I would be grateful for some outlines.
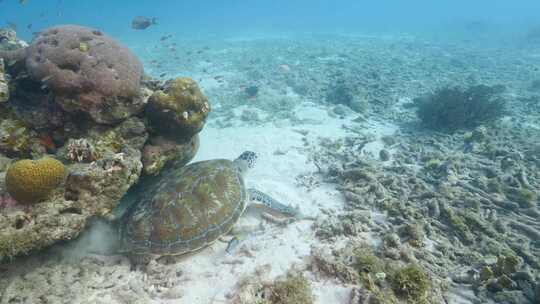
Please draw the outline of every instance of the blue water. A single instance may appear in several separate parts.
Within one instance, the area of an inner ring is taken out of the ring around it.
[[[525,139],[516,131],[522,128],[537,134],[540,127],[540,0],[176,0],[134,1],[118,0],[29,0],[23,4],[18,0],[0,0],[0,28],[16,25],[17,37],[29,42],[36,33],[55,25],[74,24],[96,28],[126,45],[143,63],[145,73],[161,81],[185,75],[196,80],[210,101],[212,111],[200,136],[201,147],[195,159],[233,158],[245,150],[255,150],[272,170],[255,172],[260,186],[302,208],[339,219],[342,214],[331,212],[341,201],[333,191],[319,197],[319,175],[339,183],[359,166],[356,191],[364,191],[364,176],[386,177],[375,189],[386,196],[384,202],[402,202],[400,195],[426,187],[424,195],[411,194],[404,213],[384,223],[380,213],[375,214],[383,225],[368,232],[379,239],[401,229],[396,223],[416,226],[416,222],[440,222],[430,229],[430,251],[445,259],[433,272],[449,265],[465,269],[468,274],[478,273],[504,250],[512,250],[524,257],[520,274],[531,271],[537,284],[512,286],[516,303],[521,304],[526,294],[531,299],[531,286],[538,286],[536,299],[540,299],[540,263],[532,258],[540,256],[538,213],[540,193],[539,160],[538,134]],[[462,86],[471,84],[504,85],[512,108],[503,124],[494,130],[480,128],[448,137],[418,129],[418,139],[412,132],[419,122],[411,108],[418,107],[416,98],[448,86]],[[480,237],[472,243],[461,241],[464,223],[444,215],[425,215],[433,202],[438,214],[443,202],[457,214],[480,213],[478,223],[467,218],[466,232]],[[0,302],[4,303],[1,289],[9,285],[13,297],[49,290],[29,284],[29,292],[15,292],[17,284],[2,284],[3,270],[0,266]],[[236,274],[236,265],[209,261],[206,269],[216,269],[215,279],[226,273]],[[157,23],[143,30],[132,29],[132,19],[137,16],[156,18]],[[119,215],[133,202],[144,186],[125,195],[115,215]],[[187,297],[203,297],[192,287],[196,280],[182,278]],[[304,245],[284,242],[277,247],[253,247],[262,252]],[[3,110],[32,96],[12,94]],[[38,275],[25,276],[29,283],[40,275],[57,277],[56,272],[37,269]],[[319,147],[330,165],[323,171],[318,163]],[[79,132],[53,130],[63,140]],[[482,130],[490,136],[472,144],[474,135]],[[72,288],[58,291],[77,295],[82,279]],[[432,264],[431,255],[421,255],[417,259],[424,265]],[[441,190],[439,201],[427,202],[434,194],[430,189]],[[367,199],[359,214],[372,207],[375,199]],[[42,91],[53,97],[46,85],[48,77],[41,78]],[[8,82],[26,81],[25,77],[13,77],[8,70]],[[266,254],[255,257],[246,255],[267,265]],[[95,290],[106,295],[117,293],[118,289]],[[511,201],[503,203],[500,197],[522,200],[521,205]],[[203,283],[211,286],[213,278],[207,272]],[[111,276],[104,271],[97,276],[106,282]],[[450,199],[454,186],[462,196]],[[493,191],[492,202],[480,194]],[[450,266],[444,275],[451,279],[454,270]],[[79,244],[92,248],[93,244],[83,239]],[[14,85],[16,92],[27,90],[25,86]],[[314,242],[309,235],[296,241]],[[40,278],[55,288],[58,282]],[[507,128],[514,132],[495,136]],[[483,258],[482,265],[468,260]],[[24,219],[18,215],[14,228]],[[133,282],[119,276],[120,283]],[[141,286],[153,280],[140,279]],[[18,70],[9,61],[8,68]],[[253,127],[246,137],[246,127]],[[0,200],[5,191],[0,186]],[[455,159],[445,154],[456,153]],[[0,174],[4,164],[0,158]],[[247,88],[256,88],[254,95]],[[401,240],[410,242],[410,235]]]
[[[75,23],[99,28],[119,39],[136,39],[142,36],[154,36],[171,33],[193,36],[204,35],[231,36],[256,33],[260,34],[299,33],[317,33],[336,32],[341,33],[390,32],[401,31],[424,32],[435,31],[439,34],[465,27],[470,23],[497,25],[497,31],[514,31],[540,22],[540,1],[534,0],[511,1],[507,0],[482,0],[440,1],[426,0],[408,1],[400,0],[366,1],[355,0],[343,1],[319,0],[278,0],[176,1],[171,0],[151,1],[105,1],[29,0],[24,6],[17,0],[2,0],[0,4],[0,26],[5,26],[7,21],[17,24],[20,38],[31,39],[31,33],[56,24]],[[130,28],[131,19],[136,15],[140,15],[158,18],[159,25],[143,31],[135,31]],[[32,23],[31,29],[26,27]]]

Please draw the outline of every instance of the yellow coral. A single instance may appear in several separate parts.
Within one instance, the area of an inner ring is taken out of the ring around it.
[[[20,203],[35,203],[46,198],[50,192],[56,188],[64,179],[66,172],[64,165],[59,161],[52,158],[46,157],[35,161],[27,159],[17,161],[8,168],[5,181],[7,190],[12,197]]]

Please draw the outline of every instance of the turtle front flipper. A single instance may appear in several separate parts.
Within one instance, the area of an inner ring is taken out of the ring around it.
[[[286,217],[297,218],[295,219],[303,218],[298,208],[295,208],[289,205],[284,204],[278,201],[266,194],[256,189],[251,188],[247,190],[248,192],[249,198],[251,202],[255,201],[261,204],[271,212]]]

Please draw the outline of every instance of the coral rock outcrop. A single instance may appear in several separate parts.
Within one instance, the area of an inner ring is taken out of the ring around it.
[[[176,140],[180,142],[184,142],[190,139],[201,130],[210,111],[210,106],[206,97],[201,91],[196,82],[190,78],[180,77],[166,83],[165,88],[154,93],[150,98],[148,103],[147,114],[151,121],[153,126],[160,134]]]

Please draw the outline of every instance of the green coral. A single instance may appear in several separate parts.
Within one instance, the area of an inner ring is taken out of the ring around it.
[[[180,77],[168,82],[165,89],[157,91],[150,97],[147,110],[147,114],[154,128],[162,134],[178,141],[183,142],[188,140],[202,129],[206,119],[210,111],[210,106],[206,97],[200,90],[196,82],[190,78]]]
[[[484,266],[480,271],[479,278],[480,276],[480,280],[484,282],[492,278],[494,275],[493,271],[490,266]]]
[[[66,174],[66,170],[63,164],[59,161],[52,158],[46,157],[36,161],[27,159],[17,161],[10,165],[7,171],[5,180],[7,192],[19,203],[35,203],[46,198],[52,190],[54,190],[64,179]]]
[[[507,187],[505,190],[505,194],[507,198],[518,203],[521,208],[530,208],[535,207],[538,199],[538,195],[533,191],[526,188],[520,187],[522,188]]]
[[[466,223],[466,220],[461,216],[457,214],[450,208],[446,206],[441,209],[441,215],[446,218],[448,222],[455,230],[456,234],[462,238],[465,242],[469,243],[473,241],[473,236],[469,228]]]
[[[385,271],[384,270],[384,265],[378,257],[365,249],[360,248],[355,250],[354,255],[355,253],[354,259],[355,257],[354,267],[360,274],[365,273],[369,273],[373,274]]]
[[[390,280],[392,288],[397,295],[405,296],[410,301],[414,303],[420,303],[425,301],[427,293],[431,286],[427,274],[419,266],[413,265],[398,269],[390,276]]]
[[[271,288],[270,297],[269,296],[270,303],[275,304],[310,304],[314,302],[314,299],[311,288],[308,281],[302,274],[296,274],[288,273],[284,281],[279,281],[275,282]]]
[[[502,256],[498,257],[495,269],[497,275],[510,275],[514,273],[518,270],[520,263],[520,262],[517,256],[513,255],[504,255],[506,256]]]
[[[437,159],[431,159],[427,161],[424,166],[424,169],[430,171],[438,169],[441,165],[442,164],[441,160]]]

